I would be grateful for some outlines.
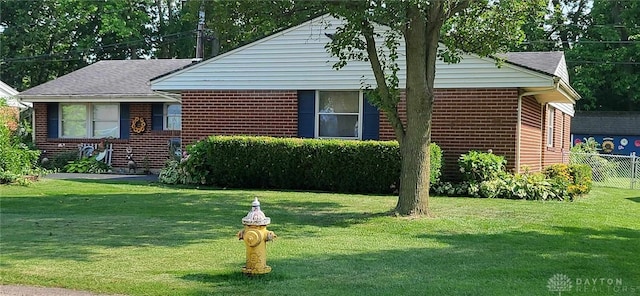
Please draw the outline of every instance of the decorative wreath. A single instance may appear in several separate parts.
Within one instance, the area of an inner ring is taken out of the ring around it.
[[[131,130],[135,133],[139,134],[145,131],[146,127],[146,123],[143,117],[134,117],[131,124]]]

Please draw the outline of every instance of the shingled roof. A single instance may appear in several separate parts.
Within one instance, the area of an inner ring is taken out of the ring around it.
[[[151,59],[149,60],[108,60],[100,61],[60,77],[22,92],[18,95],[23,99],[27,100],[39,97],[54,96],[68,96],[72,97],[93,96],[145,96],[154,95],[149,84],[149,79],[186,66],[191,63],[191,59]]]
[[[612,136],[616,135],[633,136],[640,136],[640,112],[600,111],[602,112],[588,111],[576,111],[575,116],[572,121],[571,126],[571,134],[598,135],[608,135]]]
[[[497,55],[498,57],[503,58],[509,63],[547,74],[557,76],[564,80],[567,84],[570,82],[563,52],[558,51],[554,52],[513,52]]]

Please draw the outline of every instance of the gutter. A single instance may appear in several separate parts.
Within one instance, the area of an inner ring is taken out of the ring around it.
[[[95,102],[151,102],[168,101],[173,102],[180,99],[155,93],[153,94],[130,95],[124,94],[108,94],[104,95],[100,94],[90,95],[45,95],[39,96],[19,95],[19,97],[22,101],[31,102],[72,102],[76,103]]]
[[[522,98],[526,96],[534,96],[540,94],[556,91],[558,90],[561,81],[559,77],[554,77],[554,86],[540,90],[521,93],[518,95],[517,118],[516,137],[517,135],[516,152],[516,172],[519,173],[521,165],[520,166],[521,158],[521,140],[522,118]],[[540,169],[542,169],[542,154],[540,159]],[[542,143],[539,150],[541,154],[542,152]],[[544,129],[544,125],[542,121],[541,129]]]

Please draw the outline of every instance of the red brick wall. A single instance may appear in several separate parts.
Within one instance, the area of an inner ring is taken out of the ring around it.
[[[431,139],[442,148],[445,165],[444,174],[448,177],[454,177],[458,170],[457,161],[460,155],[471,150],[486,151],[490,149],[496,154],[505,156],[509,170],[515,169],[517,110],[518,89],[437,89],[433,110]],[[380,129],[380,139],[395,139],[393,131],[387,121],[386,117],[381,116]],[[404,112],[405,106],[403,97],[400,107],[401,118],[405,119]]]
[[[155,170],[162,168],[168,157],[168,141],[172,138],[180,138],[182,132],[178,131],[152,131],[151,104],[147,103],[132,103],[130,106],[130,118],[139,117],[143,117],[147,123],[145,132],[138,134],[131,132],[130,139],[112,139],[113,146],[112,161],[112,166],[116,172],[126,168],[128,162],[126,148],[131,146],[134,159],[137,163],[139,173],[145,168],[144,158],[147,156],[149,160],[149,168]],[[78,144],[83,143],[99,143],[100,139],[65,139],[61,138],[53,139],[47,138],[47,105],[44,103],[34,103],[35,121],[35,132],[36,144],[39,149],[47,151],[46,156],[50,158],[63,151],[78,151]]]
[[[542,116],[542,106],[536,101],[534,97],[523,97],[522,102],[521,140],[520,147],[520,171],[528,170],[533,172],[540,171],[541,167],[542,147],[543,143]]]
[[[132,147],[135,159],[142,168],[142,159],[147,154],[153,169],[161,168],[168,156],[168,140],[182,136],[183,147],[210,135],[264,135],[282,137],[297,137],[297,91],[187,91],[182,94],[183,132],[177,131],[151,131],[151,103],[130,104],[130,117],[142,116],[147,123],[147,130],[139,135],[132,132],[130,139],[114,139],[113,167],[126,168],[126,147]],[[515,163],[518,89],[438,89],[436,93],[432,122],[432,141],[442,147],[445,159],[445,174],[450,177],[457,174],[457,160],[461,154],[474,150],[486,151],[490,149],[496,154],[506,156],[508,169],[515,170]],[[556,147],[547,150],[545,139],[545,130],[541,125],[544,119],[542,107],[533,97],[525,97],[522,103],[522,118],[521,165],[527,166],[533,171],[540,170],[540,155],[545,165],[562,161],[562,149],[569,149],[570,117],[556,109]],[[34,107],[36,114],[36,144],[49,155],[65,150],[77,151],[77,143],[99,142],[95,139],[47,139],[46,104],[36,103]],[[380,114],[380,139],[385,140],[395,139],[395,135],[385,116]],[[399,106],[400,116],[405,121],[405,102],[403,98]]]
[[[211,135],[260,135],[282,137],[297,137],[297,119],[298,115],[297,98],[297,91],[232,91],[187,91],[182,93],[182,110],[183,144],[189,144]]]
[[[548,110],[553,106],[546,104],[544,110],[545,117],[544,122],[545,126],[544,131],[544,142],[542,160],[544,167],[557,163],[563,163],[563,153],[570,150],[570,129],[571,117],[557,109],[554,108],[554,126],[553,145],[549,148],[547,140]]]

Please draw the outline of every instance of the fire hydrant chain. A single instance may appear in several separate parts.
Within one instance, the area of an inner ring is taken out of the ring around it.
[[[266,241],[272,241],[276,237],[275,233],[266,229],[266,226],[270,224],[270,218],[265,216],[265,215],[260,208],[260,203],[256,197],[252,204],[252,209],[242,220],[244,227],[243,231],[238,232],[237,236],[240,240],[244,240],[246,249],[246,265],[242,268],[242,272],[246,274],[263,274],[271,272],[271,267],[266,265]]]

